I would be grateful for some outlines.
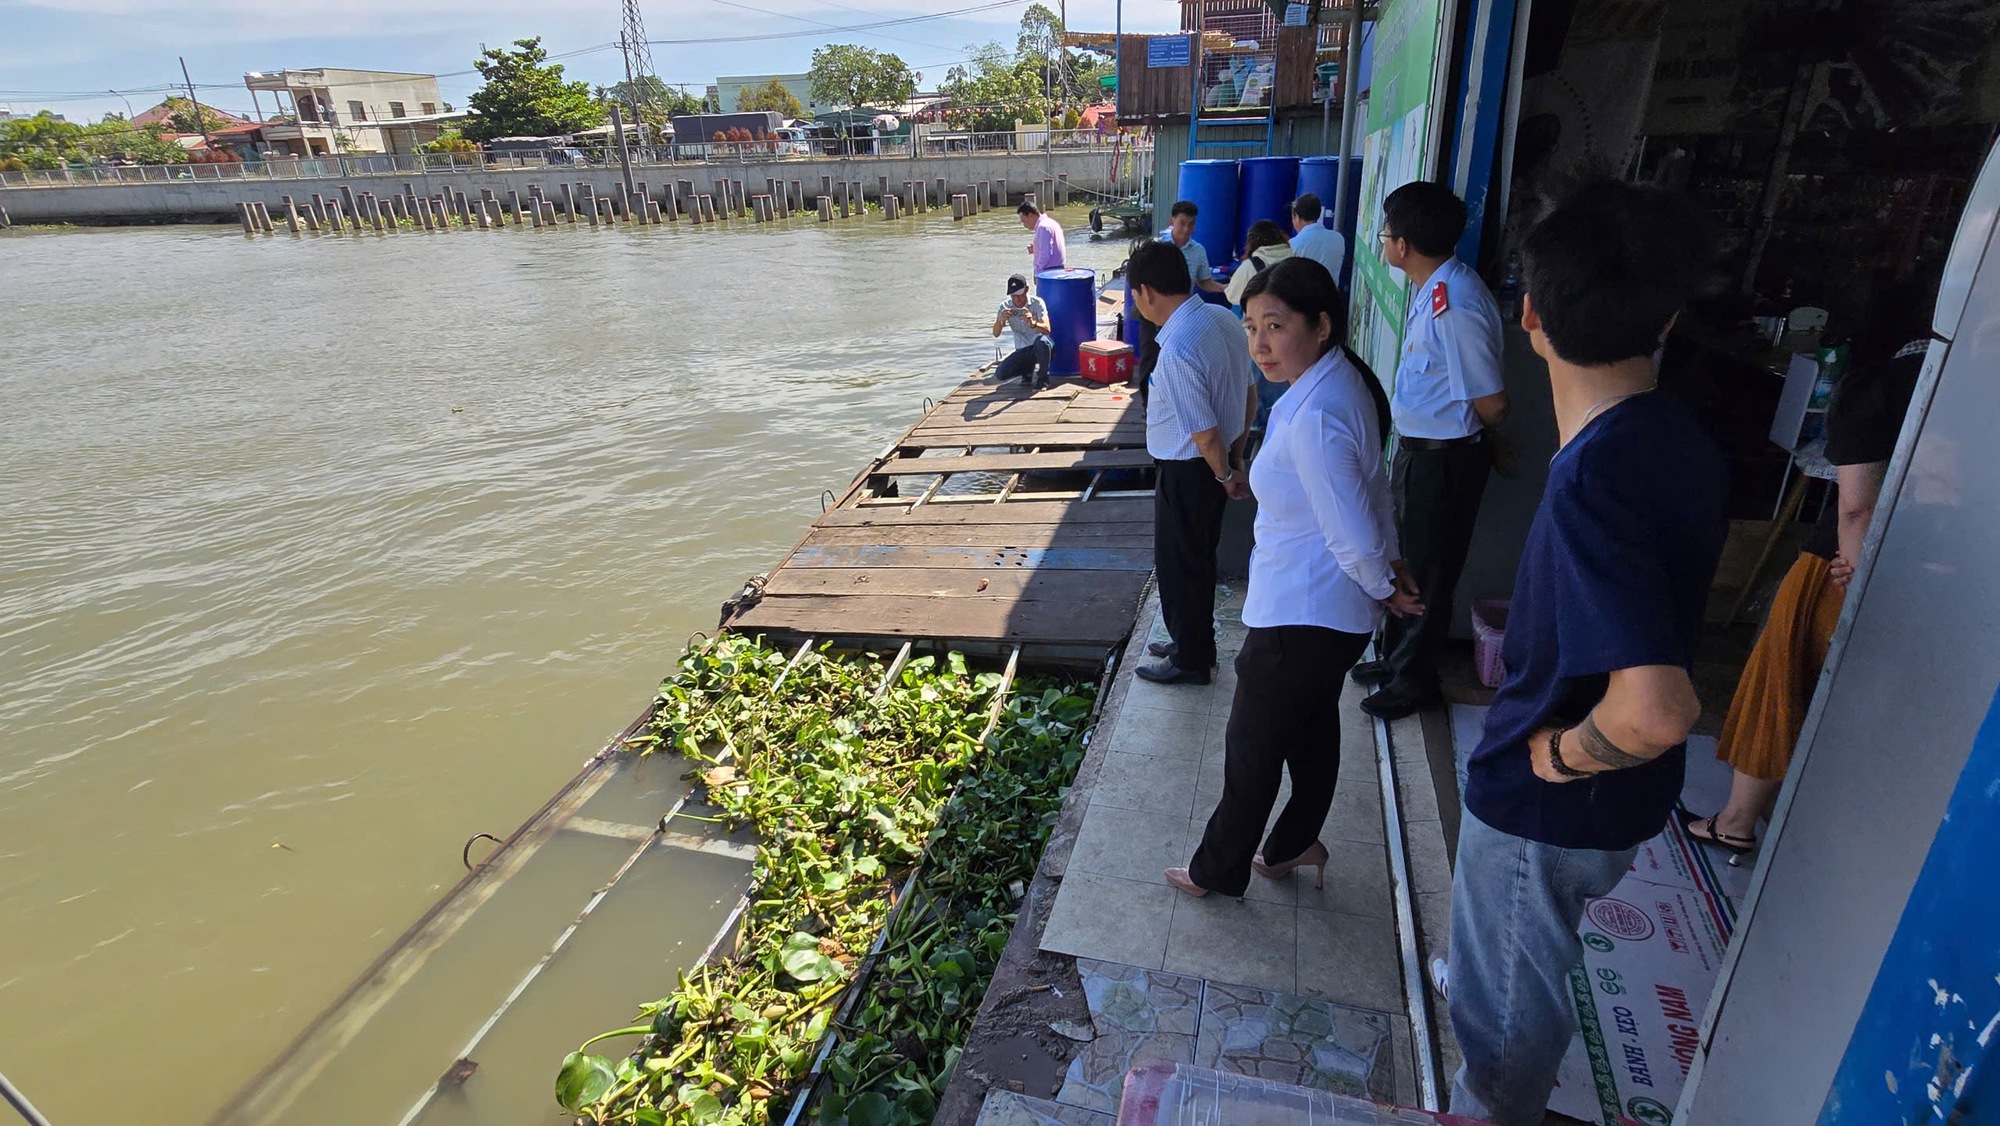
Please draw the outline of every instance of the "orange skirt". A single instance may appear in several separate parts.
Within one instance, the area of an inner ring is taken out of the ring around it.
[[[1769,614],[1740,679],[1718,742],[1717,757],[1741,774],[1774,782],[1784,777],[1821,672],[1846,591],[1829,581],[1829,560],[1802,552],[1781,583]]]

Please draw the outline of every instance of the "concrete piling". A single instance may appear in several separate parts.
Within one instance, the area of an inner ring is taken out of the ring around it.
[[[530,225],[532,229],[539,230],[543,228],[544,222],[543,206],[541,201],[530,198],[529,202],[531,206],[531,220]]]
[[[488,227],[496,229],[505,227],[504,216],[499,201],[495,199],[484,200],[483,209],[488,214]]]
[[[426,231],[434,231],[436,227],[436,218],[429,199],[417,199],[414,204],[421,227]]]
[[[510,189],[508,193],[508,209],[511,213],[516,227],[523,225],[522,209],[521,200],[518,190]]]
[[[935,179],[936,198],[940,207],[946,206],[950,199],[950,194],[948,184],[948,178],[940,176]]]
[[[382,207],[379,199],[371,193],[368,198],[368,207],[370,220],[373,227],[378,233],[384,232],[385,226]]]
[[[300,233],[300,219],[293,195],[284,195],[280,200],[285,210],[287,226],[290,233],[296,235]]]
[[[543,214],[545,225],[553,228],[557,223],[557,209],[555,203],[551,200],[542,200],[539,208]]]
[[[662,223],[662,209],[658,201],[647,199],[644,203],[646,222],[651,225],[658,225]]]
[[[253,226],[249,204],[240,200],[237,206],[240,225],[244,234],[249,235],[253,233]]]
[[[832,222],[833,214],[832,196],[823,193],[817,199],[819,218],[822,223]]]
[[[574,198],[570,184],[565,182],[559,185],[562,207],[571,223],[575,223],[575,207]]]
[[[882,207],[882,217],[886,220],[894,220],[898,218],[900,213],[900,200],[898,196],[885,194],[881,197]]]
[[[968,217],[969,205],[969,198],[966,194],[960,193],[951,196],[953,220],[963,220]]]
[[[341,216],[344,221],[350,218],[358,220],[359,216],[355,203],[355,195],[350,185],[342,184],[338,188],[341,207]]]

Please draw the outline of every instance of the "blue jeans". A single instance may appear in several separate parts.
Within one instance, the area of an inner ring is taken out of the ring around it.
[[[1449,1112],[1506,1126],[1540,1126],[1561,1062],[1578,1029],[1568,977],[1584,956],[1578,930],[1588,900],[1609,893],[1629,870],[1637,848],[1613,852],[1565,849],[1502,833],[1467,811],[1462,816],[1453,886],[1449,981],[1451,1023],[1464,1059],[1452,1088]]]

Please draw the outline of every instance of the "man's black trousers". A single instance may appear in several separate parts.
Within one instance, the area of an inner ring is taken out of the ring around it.
[[[1217,577],[1216,555],[1228,496],[1204,458],[1181,460],[1156,460],[1155,515],[1155,567],[1163,617],[1178,653],[1172,659],[1178,668],[1206,671],[1215,663],[1216,650],[1213,615]]]
[[[1454,593],[1461,577],[1493,459],[1488,441],[1456,444],[1439,449],[1416,448],[1417,442],[1400,442],[1392,465],[1392,492],[1401,548],[1427,611],[1422,617],[1387,618],[1383,638],[1392,674],[1390,688],[1425,700],[1439,693],[1438,666],[1451,625]]]

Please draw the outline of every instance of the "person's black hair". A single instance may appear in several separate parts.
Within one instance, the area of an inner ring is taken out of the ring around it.
[[[1276,223],[1269,220],[1257,220],[1251,225],[1246,234],[1246,256],[1254,251],[1268,247],[1288,244],[1288,239],[1282,230]]]
[[[1296,199],[1292,208],[1292,214],[1299,219],[1311,222],[1318,221],[1321,217],[1323,207],[1318,197],[1312,193],[1305,193]]]
[[[1406,239],[1418,253],[1428,257],[1443,257],[1451,254],[1464,232],[1467,219],[1467,205],[1445,185],[1428,181],[1414,181],[1398,188],[1387,196],[1383,203],[1384,227],[1391,236]]]
[[[1188,294],[1192,292],[1192,280],[1186,258],[1180,249],[1166,242],[1147,239],[1131,252],[1126,268],[1127,285],[1135,292],[1139,286],[1149,286],[1168,296]]]
[[[1322,314],[1330,320],[1331,332],[1321,356],[1339,347],[1363,377],[1363,382],[1375,406],[1380,440],[1387,445],[1391,421],[1390,403],[1380,381],[1370,367],[1348,345],[1348,301],[1329,271],[1318,261],[1303,257],[1291,257],[1283,260],[1253,277],[1245,288],[1242,299],[1246,309],[1252,298],[1262,295],[1270,296],[1306,319],[1309,324],[1316,327]]]
[[[1170,211],[1170,218],[1180,216],[1184,214],[1191,218],[1198,216],[1198,208],[1193,202],[1186,200],[1178,200],[1172,204]]]
[[[1552,208],[1526,235],[1520,248],[1524,286],[1555,354],[1570,364],[1598,366],[1654,353],[1673,318],[1697,291],[1708,262],[1709,243],[1705,218],[1686,198],[1656,188],[1599,180],[1583,184]]]
[[[1852,334],[1852,360],[1858,364],[1877,364],[1887,362],[1907,343],[1928,337],[1936,298],[1936,286],[1896,279],[1886,271],[1879,271],[1871,279],[1871,296],[1861,322]]]
[[[1042,215],[1041,209],[1032,201],[1023,201],[1017,208],[1017,214],[1025,216],[1028,215]]]

